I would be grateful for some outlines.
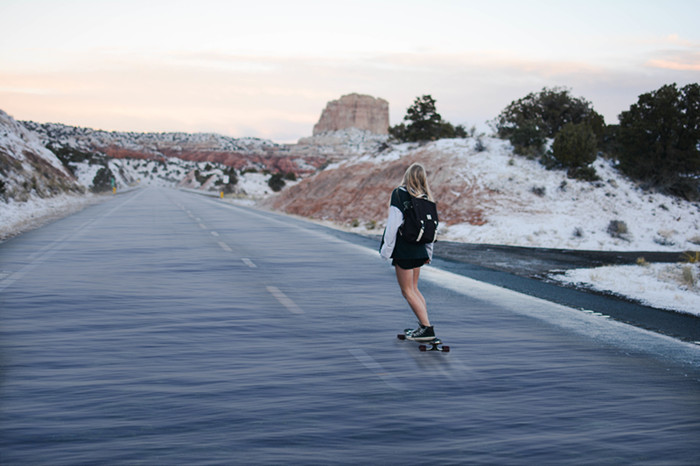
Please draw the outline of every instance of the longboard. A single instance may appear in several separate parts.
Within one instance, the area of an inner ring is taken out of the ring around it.
[[[421,344],[419,344],[419,349],[421,352],[430,351],[450,352],[450,347],[442,344],[442,342],[439,338],[435,337],[434,339],[426,341],[416,341]],[[402,341],[408,339],[407,337],[411,335],[413,331],[412,329],[405,329],[403,333],[397,334],[397,338]],[[430,345],[430,348],[427,346]]]

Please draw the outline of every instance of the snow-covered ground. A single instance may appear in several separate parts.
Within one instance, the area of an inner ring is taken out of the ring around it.
[[[700,277],[700,263],[676,264],[655,263],[643,265],[607,266],[588,269],[576,269],[567,271],[564,275],[553,274],[549,277],[558,281],[589,289],[611,293],[633,299],[643,304],[658,308],[679,311],[700,316],[700,293],[698,289],[698,284]]]
[[[103,196],[90,194],[82,195],[74,195],[62,194],[49,198],[40,198],[36,196],[31,197],[25,202],[18,202],[12,201],[5,203],[0,201],[0,241],[24,232],[41,226],[47,223],[72,214],[107,198]]]

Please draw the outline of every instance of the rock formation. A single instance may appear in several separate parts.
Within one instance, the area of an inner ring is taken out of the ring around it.
[[[382,135],[388,134],[389,122],[389,105],[386,100],[370,96],[353,93],[342,97],[338,100],[329,102],[321,115],[319,122],[313,127],[313,136],[328,132],[354,128]]]

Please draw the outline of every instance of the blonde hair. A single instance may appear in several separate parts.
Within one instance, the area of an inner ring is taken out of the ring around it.
[[[426,196],[430,201],[434,200],[428,185],[426,172],[424,167],[419,163],[413,163],[406,171],[403,178],[402,186],[404,186],[411,196],[416,197]]]

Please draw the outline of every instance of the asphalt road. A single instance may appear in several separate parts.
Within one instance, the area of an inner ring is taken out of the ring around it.
[[[414,343],[397,341],[395,333],[415,323],[396,286],[393,270],[379,259],[375,245],[310,223],[173,190],[144,189],[131,192],[0,244],[0,463],[9,464],[143,463],[252,464],[462,463],[483,464],[700,464],[700,346],[480,281],[435,266],[423,269],[421,283],[438,334],[453,350],[449,353],[420,353]]]

